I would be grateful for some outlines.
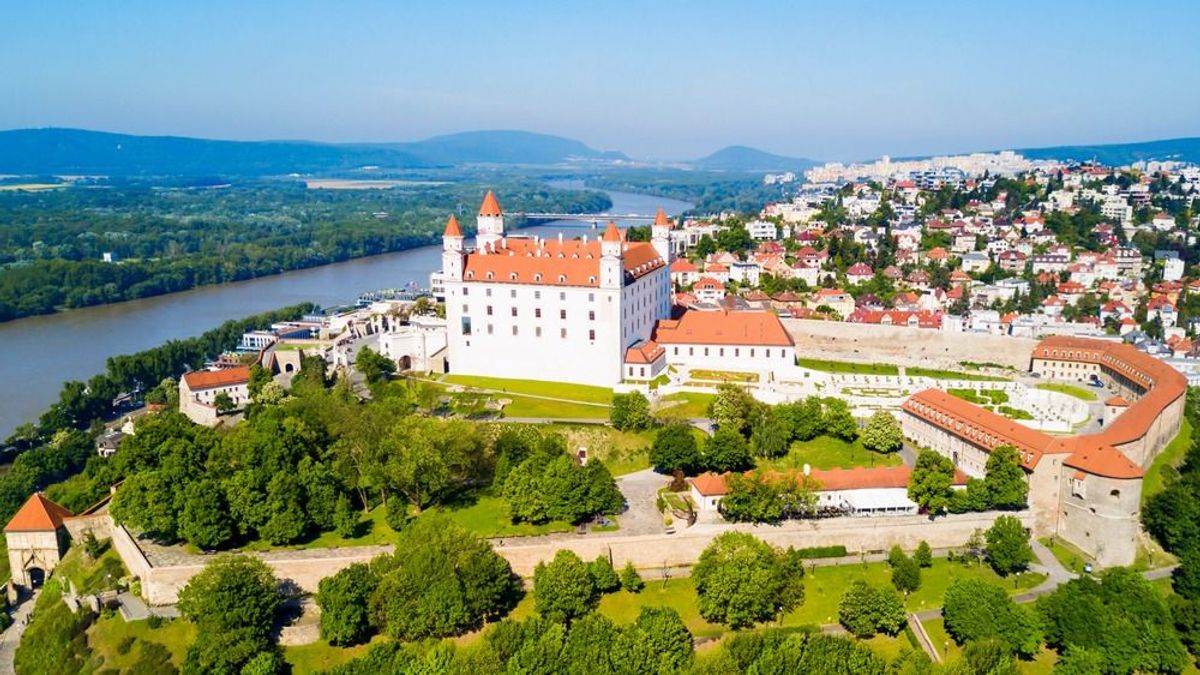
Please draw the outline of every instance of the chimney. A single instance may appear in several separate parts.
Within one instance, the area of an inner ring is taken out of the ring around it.
[[[588,236],[585,232],[582,237],[582,242],[585,246],[588,242]]]
[[[563,233],[564,232],[560,231],[557,234],[557,239],[559,244],[563,244]]]
[[[805,476],[810,476],[811,474],[811,467],[808,463],[804,463],[802,471]]]

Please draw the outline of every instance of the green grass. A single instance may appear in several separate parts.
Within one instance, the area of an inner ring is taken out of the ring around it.
[[[947,665],[961,657],[962,649],[946,632],[944,624],[944,618],[939,618],[923,620],[922,623],[933,644],[943,658],[943,663]],[[1057,653],[1049,648],[1043,647],[1035,658],[1030,661],[1018,661],[1018,667],[1020,672],[1027,675],[1036,675],[1049,674],[1057,660]]]
[[[877,375],[894,376],[899,374],[898,367],[888,364],[869,364],[806,358],[799,358],[797,363],[800,367],[819,371],[836,373]]]
[[[320,673],[345,663],[357,657],[365,655],[372,645],[387,640],[377,635],[371,642],[351,647],[340,647],[332,646],[322,640],[307,645],[287,646],[283,648],[284,659],[291,667],[291,672],[297,675],[308,673]]]
[[[158,643],[171,654],[171,661],[176,668],[181,667],[187,647],[195,638],[195,626],[187,620],[179,619],[162,622],[159,628],[151,628],[147,621],[126,622],[117,614],[100,617],[87,632],[87,647],[103,658],[103,667],[115,671],[126,672],[138,661],[145,643]],[[118,647],[120,643],[130,639],[134,640],[134,648],[121,655]]]
[[[117,552],[110,545],[95,561],[89,562],[85,561],[82,546],[73,546],[60,562],[54,573],[61,578],[69,579],[74,585],[77,593],[82,594],[97,592],[115,587],[117,580],[128,574]]]
[[[723,626],[706,621],[699,615],[697,594],[690,578],[682,578],[670,579],[665,582],[651,571],[645,571],[642,575],[646,585],[644,589],[638,594],[621,591],[603,596],[599,605],[599,611],[620,624],[629,624],[635,620],[642,607],[651,606],[663,606],[672,608],[678,613],[693,635],[698,637],[719,635],[727,630]]]
[[[308,541],[288,546],[275,546],[263,540],[252,541],[241,548],[247,550],[270,550],[283,548],[300,549],[310,549],[380,545],[391,544],[394,540],[395,533],[386,521],[386,509],[381,505],[364,514],[360,514],[359,528],[354,537],[343,537],[332,531],[322,533]]]
[[[1143,506],[1149,498],[1163,489],[1166,474],[1181,463],[1192,441],[1193,430],[1190,422],[1185,415],[1178,434],[1154,459],[1143,480],[1141,499]]]
[[[837,622],[837,608],[844,590],[857,580],[864,580],[874,585],[890,587],[890,569],[885,562],[816,567],[814,571],[807,570],[805,579],[806,599],[804,605],[784,617],[783,625],[823,625]],[[1025,573],[1002,579],[988,565],[962,564],[935,557],[932,567],[921,569],[921,588],[904,598],[907,611],[921,611],[940,607],[946,588],[954,581],[960,579],[979,579],[999,585],[1013,594],[1035,587],[1046,578],[1043,574]]]
[[[911,377],[928,377],[936,379],[954,379],[972,381],[986,381],[999,382],[1008,381],[1006,378],[994,376],[985,375],[978,373],[968,373],[956,371],[918,367],[907,367],[906,374]]]
[[[756,373],[750,373],[716,370],[693,369],[688,372],[693,378],[704,380],[714,380],[732,382],[759,382],[759,375]]]
[[[601,460],[614,476],[650,468],[648,450],[656,434],[656,430],[638,431],[621,431],[608,426],[592,424],[576,424],[552,423],[550,424],[538,424],[535,428],[544,433],[552,433],[562,435],[566,440],[567,446],[572,452],[586,446],[591,458]],[[704,435],[697,429],[695,433],[698,437]],[[511,423],[504,426],[511,427]]]
[[[1035,388],[1050,391],[1056,392],[1071,396],[1084,401],[1093,401],[1097,400],[1096,394],[1092,391],[1086,388],[1063,383],[1038,383]]]
[[[1083,574],[1085,563],[1092,562],[1092,558],[1069,542],[1057,537],[1044,537],[1037,540],[1048,548],[1059,562],[1067,569],[1078,574]]]
[[[551,397],[607,405],[611,404],[613,391],[602,387],[543,381],[497,378],[461,375],[447,375],[443,381],[477,388],[494,390],[506,393]]]
[[[11,576],[11,571],[6,542],[3,538],[0,538],[0,581],[7,581]]]
[[[875,453],[864,448],[859,439],[850,444],[840,439],[824,436],[820,436],[810,441],[798,441],[793,443],[788,455],[775,459],[759,459],[758,467],[778,470],[795,469],[802,469],[805,464],[818,469],[848,468],[878,466],[895,466],[901,464],[902,460],[898,453],[887,454]]]
[[[573,529],[570,524],[562,522],[553,522],[537,525],[526,523],[513,523],[510,518],[507,503],[504,499],[488,490],[480,490],[462,495],[459,499],[445,506],[431,507],[428,511],[441,511],[447,515],[456,523],[465,529],[486,538],[497,537],[532,536],[560,532],[567,532]]]
[[[610,408],[605,406],[563,402],[543,399],[515,396],[501,395],[501,397],[511,399],[511,403],[504,407],[503,412],[506,417],[518,417],[560,419],[608,419],[610,412]]]
[[[714,394],[694,393],[687,392],[673,394],[665,396],[660,399],[660,407],[656,412],[660,417],[667,418],[683,419],[704,418],[708,416],[708,407],[715,398]]]

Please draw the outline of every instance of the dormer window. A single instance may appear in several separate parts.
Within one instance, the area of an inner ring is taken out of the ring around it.
[[[509,275],[510,280],[516,280],[518,276],[517,273],[514,272]]]
[[[535,273],[534,277],[534,281],[539,283],[542,279],[542,274],[540,273]]]
[[[594,276],[589,276],[589,284],[595,284],[596,282],[596,277]]]
[[[565,283],[566,279],[565,275],[560,274],[558,277],[558,282],[561,283]]]
[[[489,281],[490,280],[494,279],[494,273],[490,271],[486,273],[486,277]]]

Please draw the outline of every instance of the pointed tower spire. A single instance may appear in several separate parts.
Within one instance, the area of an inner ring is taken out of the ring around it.
[[[499,216],[503,214],[498,200],[492,191],[489,190],[485,196],[479,211],[479,215],[484,216]]]
[[[609,221],[605,231],[602,236],[602,240],[606,242],[621,242],[622,240],[621,234],[614,221]]]
[[[443,235],[445,237],[463,237],[462,231],[455,216],[451,214],[447,222]]]
[[[660,227],[665,227],[670,228],[671,224],[663,208],[659,207],[656,214],[654,225]]]

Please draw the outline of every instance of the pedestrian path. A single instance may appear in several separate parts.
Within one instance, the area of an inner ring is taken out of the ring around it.
[[[12,615],[13,622],[11,626],[0,634],[0,673],[7,675],[15,672],[14,666],[15,652],[20,642],[22,636],[28,624],[28,620],[36,603],[40,590],[35,592],[27,600],[19,605]]]

